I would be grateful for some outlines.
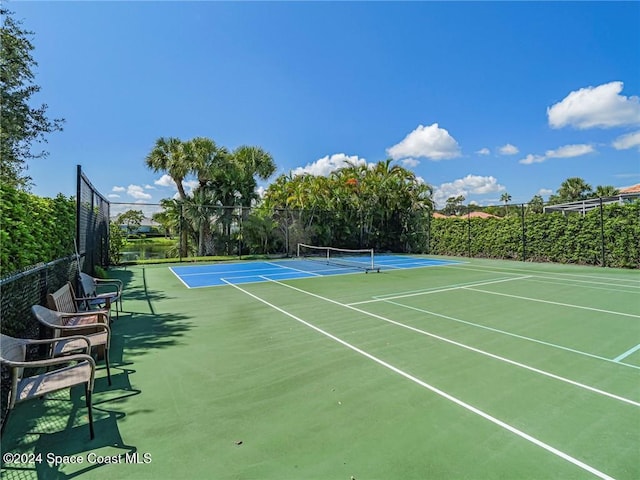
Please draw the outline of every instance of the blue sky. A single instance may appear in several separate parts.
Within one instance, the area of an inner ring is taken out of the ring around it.
[[[347,159],[373,163],[390,157],[433,186],[441,207],[448,196],[461,195],[482,205],[497,203],[505,191],[516,202],[527,202],[535,193],[547,198],[567,177],[580,176],[592,185],[629,186],[640,182],[640,2],[232,2],[9,2],[8,6],[35,35],[36,83],[42,87],[36,101],[47,103],[49,116],[66,118],[64,131],[49,135],[48,158],[30,162],[29,168],[38,196],[75,195],[75,165],[80,164],[95,186],[114,202],[154,202],[174,195],[176,186],[147,169],[143,161],[157,138],[206,136],[231,149],[241,145],[258,145],[271,153],[281,174],[305,170],[324,175]]]

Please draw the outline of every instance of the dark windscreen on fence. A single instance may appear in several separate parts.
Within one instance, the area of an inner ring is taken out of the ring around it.
[[[88,273],[93,274],[96,265],[105,266],[109,265],[109,222],[110,204],[95,188],[82,171],[81,166],[77,166],[77,203],[76,226],[76,240],[78,252],[81,259],[81,270]]]

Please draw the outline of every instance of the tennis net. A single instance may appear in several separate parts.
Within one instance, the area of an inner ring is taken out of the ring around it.
[[[297,246],[297,257],[301,259],[321,262],[330,265],[334,265],[365,270],[365,272],[376,270],[379,271],[379,267],[375,265],[374,249],[346,249],[331,247],[315,246],[299,243]]]

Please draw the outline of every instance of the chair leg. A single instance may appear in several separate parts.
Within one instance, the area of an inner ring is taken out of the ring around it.
[[[106,369],[107,369],[108,381],[109,386],[113,385],[112,384],[111,376],[110,371],[109,354],[109,350],[105,345],[105,352],[104,350]]]
[[[92,440],[95,438],[93,422],[92,405],[92,399],[91,397],[92,393],[87,383],[85,386],[86,405],[88,410],[89,425],[90,431],[90,439]]]

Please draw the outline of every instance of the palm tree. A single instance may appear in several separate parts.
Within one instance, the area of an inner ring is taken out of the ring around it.
[[[240,194],[241,202],[243,207],[250,207],[253,201],[258,198],[256,192],[257,184],[256,177],[261,180],[267,180],[276,171],[276,166],[271,155],[260,147],[252,146],[241,146],[234,150],[231,155],[234,164],[235,164],[237,171],[235,172],[237,184],[237,190]]]
[[[505,207],[505,217],[508,213],[508,204],[511,200],[512,199],[511,195],[506,192],[502,194],[500,198],[500,201],[504,203]]]
[[[619,195],[619,191],[616,187],[609,185],[601,186],[603,185],[598,185],[593,193],[593,198],[600,198],[611,197]]]
[[[592,187],[583,179],[579,177],[572,177],[565,180],[557,191],[557,196],[560,202],[573,202],[587,199],[591,193]]]
[[[161,137],[156,142],[152,150],[146,157],[145,164],[155,172],[166,172],[172,179],[175,183],[181,199],[184,200],[188,197],[183,186],[183,181],[188,174],[191,168],[185,156],[185,151],[183,142],[179,139],[174,137],[167,138]]]
[[[193,193],[193,197],[184,202],[183,213],[185,217],[195,228],[198,233],[197,256],[203,256],[207,254],[206,249],[206,241],[210,236],[210,224],[213,217],[212,202],[211,194],[204,189],[196,189]]]

